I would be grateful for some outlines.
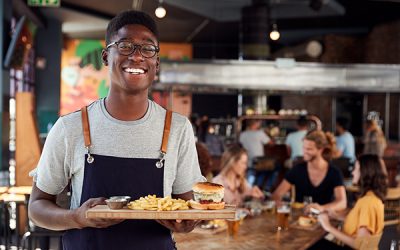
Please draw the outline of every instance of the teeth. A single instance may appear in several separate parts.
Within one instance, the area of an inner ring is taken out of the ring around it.
[[[143,74],[146,72],[142,69],[134,68],[125,68],[124,71],[132,74]]]

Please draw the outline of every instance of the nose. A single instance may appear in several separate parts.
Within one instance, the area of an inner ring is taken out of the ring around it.
[[[128,57],[128,59],[131,59],[132,60],[138,57],[140,57],[143,61],[143,57],[140,52],[140,47],[136,46],[134,46],[133,51]]]

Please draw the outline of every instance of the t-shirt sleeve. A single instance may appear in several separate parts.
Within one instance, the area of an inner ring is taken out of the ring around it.
[[[178,155],[176,176],[173,184],[172,191],[173,194],[180,194],[185,193],[191,191],[194,183],[202,181],[206,181],[206,178],[201,175],[196,148],[195,145],[195,141],[192,126],[187,118],[183,129],[181,138],[180,138]]]
[[[264,134],[266,133],[260,130],[260,134],[261,140],[263,144],[267,144],[270,140],[271,139],[267,136],[269,135]]]
[[[341,151],[342,152],[344,151],[345,147],[345,143],[343,139],[342,138],[338,138],[336,142],[337,149]]]
[[[65,128],[61,117],[54,125],[48,135],[45,142],[41,156],[36,169],[29,174],[33,177],[37,187],[44,192],[52,195],[56,195],[62,192],[65,187],[67,186],[70,175],[70,164],[68,159],[69,155],[67,151],[69,149],[67,139]]]
[[[369,204],[369,202],[362,202],[362,204],[360,204],[358,218],[359,223],[358,225],[358,229],[362,227],[366,227],[371,233],[375,232],[377,227],[378,227],[377,223],[378,221],[377,214],[372,204]]]
[[[332,174],[333,172],[332,177],[333,187],[344,186],[344,179],[341,171],[337,168],[332,166],[333,169]]]
[[[286,137],[285,142],[285,144],[289,146],[291,145],[292,137],[292,135],[290,134]]]
[[[287,172],[285,176],[285,178],[289,183],[294,184],[295,184],[296,179],[299,178],[299,166],[295,166]]]

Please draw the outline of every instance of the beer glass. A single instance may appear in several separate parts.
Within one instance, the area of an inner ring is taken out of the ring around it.
[[[277,223],[277,229],[278,231],[283,230],[287,230],[289,227],[289,220],[290,210],[291,212],[290,204],[286,202],[280,202],[282,203],[277,206],[277,219],[276,217]]]
[[[233,220],[227,220],[228,232],[228,236],[232,237],[236,237],[238,233],[240,224],[240,219],[235,219]]]

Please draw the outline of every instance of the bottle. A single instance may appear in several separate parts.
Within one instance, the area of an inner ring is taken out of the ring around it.
[[[397,247],[397,243],[396,240],[393,240],[391,241],[390,250],[397,250],[396,247]]]

